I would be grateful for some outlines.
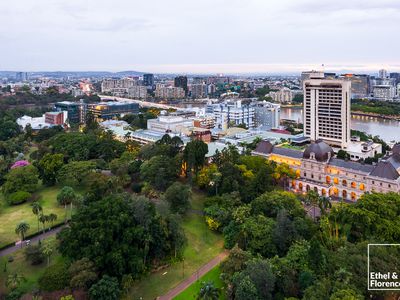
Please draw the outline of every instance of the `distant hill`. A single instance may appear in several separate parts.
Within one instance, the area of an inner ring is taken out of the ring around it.
[[[110,72],[106,71],[41,71],[37,72],[26,72],[32,77],[41,77],[41,76],[45,77],[58,78],[69,77],[73,78],[92,77],[119,77],[136,76],[140,76],[146,73],[145,72],[133,71]],[[0,77],[14,78],[18,71],[0,71]]]

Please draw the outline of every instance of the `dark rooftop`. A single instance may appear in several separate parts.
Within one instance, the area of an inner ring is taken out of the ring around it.
[[[383,160],[378,163],[374,169],[370,174],[372,176],[384,178],[392,180],[396,180],[400,175],[399,174],[393,165],[387,160]]]
[[[365,173],[369,173],[374,169],[374,165],[364,164],[357,162],[345,160],[334,158],[332,158],[329,164],[335,166],[343,168],[351,169],[357,171],[363,172]]]
[[[272,151],[272,153],[276,154],[290,157],[298,159],[300,159],[303,157],[303,153],[302,151],[290,149],[278,147],[274,147]]]

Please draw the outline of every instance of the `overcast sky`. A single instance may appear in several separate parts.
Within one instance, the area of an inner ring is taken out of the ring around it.
[[[400,0],[195,0],[7,0],[2,0],[0,12],[0,70],[40,71],[45,70],[105,70],[110,71],[133,70],[156,72],[204,73],[210,72],[233,73],[258,72],[294,72],[312,68],[317,69],[324,63],[326,70],[374,71],[383,68],[400,72]]]

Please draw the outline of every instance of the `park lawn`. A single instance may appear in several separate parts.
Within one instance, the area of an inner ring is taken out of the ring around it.
[[[172,264],[166,268],[148,275],[136,283],[125,299],[139,299],[148,300],[153,299],[166,293],[192,274],[203,265],[215,257],[223,251],[223,237],[219,234],[210,231],[205,223],[203,216],[195,212],[190,212],[183,220],[182,226],[184,230],[188,242],[184,252],[184,261],[177,262]],[[194,194],[196,198],[196,205],[191,209],[202,209],[201,199],[205,197],[200,194]]]
[[[19,240],[19,238],[15,233],[15,229],[18,223],[25,220],[30,226],[30,228],[26,235],[30,235],[37,232],[37,216],[32,213],[31,202],[29,202],[14,206],[8,206],[2,196],[1,197],[0,201],[2,208],[0,211],[0,247]],[[44,214],[55,213],[58,217],[54,224],[64,221],[65,211],[63,206],[58,205],[56,198],[60,190],[60,187],[54,187],[43,187],[38,190],[37,194],[40,196],[39,201],[42,205]]]
[[[220,277],[221,273],[220,267],[216,266],[207,273],[205,274],[198,280],[191,285],[180,294],[174,298],[172,299],[177,300],[182,300],[197,299],[201,286],[202,281],[203,282],[210,282],[210,281],[214,283],[214,286],[220,289],[220,294],[219,299],[222,300],[226,299],[226,297],[223,287],[224,289],[224,284]]]
[[[0,258],[0,294],[2,294],[9,291],[5,284],[8,275],[17,273],[18,274],[24,276],[25,280],[19,287],[19,289],[26,293],[30,292],[38,287],[38,280],[44,272],[47,266],[47,261],[44,261],[42,264],[33,266],[25,260],[24,249],[22,249],[15,252],[11,255],[15,260],[12,262],[7,262],[7,272],[4,272],[4,264],[7,260],[8,256]],[[49,237],[44,241],[53,244],[54,251],[50,259],[50,265],[60,261],[64,260],[57,250],[55,237]]]

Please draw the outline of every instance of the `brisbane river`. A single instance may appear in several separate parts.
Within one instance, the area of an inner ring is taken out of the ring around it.
[[[400,123],[399,121],[368,117],[360,116],[351,116],[351,129],[357,130],[365,132],[374,136],[378,135],[387,142],[395,140],[396,141],[400,141]],[[303,108],[297,108],[281,107],[281,119],[287,119],[294,120],[298,122],[302,123],[302,118]]]

